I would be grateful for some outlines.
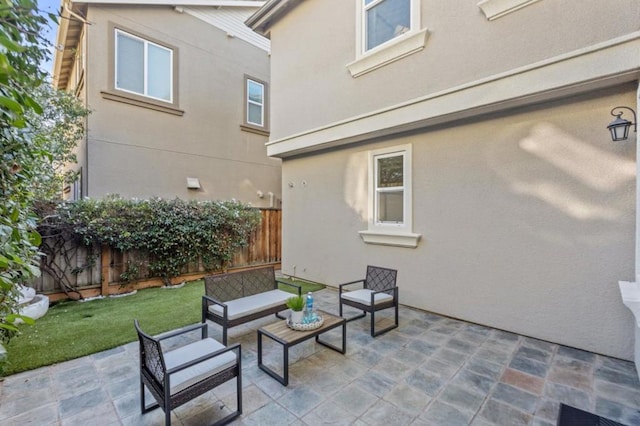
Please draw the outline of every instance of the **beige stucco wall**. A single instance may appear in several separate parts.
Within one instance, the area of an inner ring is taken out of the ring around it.
[[[351,0],[303,1],[271,28],[273,109],[272,132],[271,139],[275,140],[332,123],[498,74],[599,43],[640,30],[640,2],[633,0],[608,1],[596,0],[542,0],[494,21],[488,21],[474,0],[421,0],[421,27],[429,29],[430,35],[423,50],[408,57],[356,78],[352,78],[346,66],[356,58],[355,26],[356,2]]]
[[[617,284],[620,279],[634,280],[635,188],[635,143],[612,143],[605,128],[612,105],[635,105],[635,83],[600,92],[447,126],[400,137],[283,161],[283,272],[334,285],[363,277],[367,263],[399,269],[398,283],[403,304],[566,345],[631,360],[633,352],[633,317],[622,303]],[[409,143],[413,146],[413,231],[423,236],[416,249],[364,244],[357,231],[367,229],[367,150]]]
[[[87,80],[88,106],[93,111],[89,119],[88,150],[88,196],[100,197],[112,192],[125,197],[147,197],[154,196],[189,199],[237,199],[258,206],[269,206],[269,195],[259,198],[256,192],[273,193],[279,199],[281,194],[280,160],[266,157],[266,136],[240,130],[243,112],[245,74],[269,82],[269,58],[267,53],[238,38],[227,37],[224,32],[186,14],[177,13],[172,7],[134,7],[93,5],[89,7],[88,65]],[[180,116],[106,99],[100,93],[109,90],[109,46],[110,22],[154,40],[166,43],[178,49],[178,108],[185,112]],[[187,190],[186,177],[198,177],[202,190]]]

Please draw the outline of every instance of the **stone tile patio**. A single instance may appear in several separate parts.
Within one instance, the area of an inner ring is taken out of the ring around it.
[[[476,425],[555,425],[560,402],[565,403],[628,425],[640,425],[640,385],[633,363],[610,358],[408,308],[401,307],[400,328],[374,339],[368,335],[369,317],[348,324],[346,356],[309,341],[293,348],[290,357],[290,385],[284,387],[257,368],[256,328],[276,320],[272,317],[230,330],[230,342],[242,343],[244,414],[233,424],[244,425]],[[0,384],[0,425],[163,425],[163,414],[159,409],[144,415],[139,414],[138,343],[134,342],[105,352],[5,378]],[[174,411],[172,419],[174,425],[202,425],[212,423],[234,405],[234,382],[224,385]],[[331,288],[315,293],[318,307],[337,314],[337,292]],[[274,368],[282,363],[282,351],[276,344],[265,340],[265,362]],[[220,338],[220,327],[210,324],[210,336]],[[327,339],[340,339],[339,330],[328,335]]]

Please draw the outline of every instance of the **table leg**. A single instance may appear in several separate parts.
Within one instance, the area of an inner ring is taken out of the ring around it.
[[[286,386],[288,385],[288,379],[289,351],[289,345],[284,344],[286,345],[283,345],[283,368],[284,378],[283,385]]]
[[[280,375],[275,371],[263,364],[262,359],[262,341],[263,333],[258,329],[258,367],[270,376],[285,386],[289,385],[288,384],[288,345],[283,345],[283,356],[284,360],[283,371],[283,376]],[[280,343],[273,339],[275,343]]]
[[[329,343],[320,340],[320,335],[316,335],[315,337],[315,341],[320,344],[331,349],[341,353],[344,354],[346,353],[346,321],[342,323],[342,346],[341,348]],[[326,330],[329,331],[331,330]]]

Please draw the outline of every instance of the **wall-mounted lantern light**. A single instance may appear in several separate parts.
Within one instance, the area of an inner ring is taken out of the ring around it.
[[[636,114],[634,110],[628,107],[622,106],[617,106],[611,110],[611,115],[617,118],[606,127],[609,129],[613,141],[623,141],[628,138],[629,130],[632,125],[634,126],[634,132],[637,132],[637,123]],[[623,114],[622,109],[627,109],[632,113],[634,122],[631,122],[621,117]]]

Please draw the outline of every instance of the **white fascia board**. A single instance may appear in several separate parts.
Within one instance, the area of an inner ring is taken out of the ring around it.
[[[383,137],[472,117],[559,98],[636,80],[640,77],[640,31],[542,61],[415,99],[380,110],[347,119],[301,133],[272,141],[267,143],[267,154],[274,157],[285,158],[291,156],[368,140],[377,137]]]
[[[58,84],[62,66],[62,62],[64,54],[64,47],[67,35],[69,23],[69,14],[67,10],[63,8],[61,12],[60,22],[56,36],[56,43],[54,47],[54,57],[52,71],[54,88],[63,89],[58,87]]]
[[[272,22],[281,12],[285,12],[292,2],[291,0],[269,0],[263,7],[246,20],[246,25],[262,35],[267,37]]]
[[[201,6],[224,7],[244,7],[261,8],[265,3],[265,1],[237,0],[83,0],[73,1],[71,2],[78,3],[101,4],[120,4],[143,5],[159,5],[182,6]]]

